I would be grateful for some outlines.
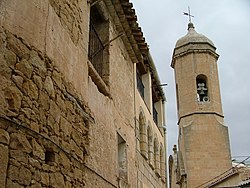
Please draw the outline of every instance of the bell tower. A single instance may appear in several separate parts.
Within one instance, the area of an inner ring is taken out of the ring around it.
[[[185,186],[190,187],[196,187],[217,176],[230,168],[231,168],[231,159],[228,129],[225,125],[222,107],[217,66],[217,61],[219,56],[216,52],[216,48],[212,41],[203,35],[196,32],[193,23],[188,23],[188,33],[183,37],[178,40],[174,49],[171,66],[174,70],[175,76],[177,101],[178,119],[179,132],[178,139],[179,157],[183,164],[182,170],[185,178]]]

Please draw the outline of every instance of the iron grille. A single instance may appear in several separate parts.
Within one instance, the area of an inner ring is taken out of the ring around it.
[[[89,48],[88,55],[89,59],[93,65],[99,75],[102,76],[103,66],[103,62],[104,46],[93,25],[91,23],[90,27],[89,42]]]

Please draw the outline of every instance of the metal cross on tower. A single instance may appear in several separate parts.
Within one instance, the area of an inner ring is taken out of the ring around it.
[[[189,16],[189,21],[191,24],[191,18],[195,16],[191,15],[190,7],[188,5],[188,13],[186,12],[184,12],[184,15]]]

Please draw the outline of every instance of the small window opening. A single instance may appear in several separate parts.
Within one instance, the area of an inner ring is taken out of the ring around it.
[[[206,80],[207,80],[205,76],[203,75],[199,75],[199,77],[198,75],[196,79],[197,91],[197,101],[200,102],[207,102],[209,101],[208,92],[207,84]]]
[[[176,94],[177,106],[177,110],[179,110],[179,97],[178,84],[176,84]]]
[[[136,75],[137,77],[137,88],[142,98],[144,99],[144,91],[145,87],[142,81],[141,75],[140,74],[138,70]]]
[[[156,125],[158,126],[158,113],[156,109],[155,105],[153,105],[153,119]]]
[[[127,178],[127,154],[126,149],[127,151],[126,144],[126,143],[124,139],[118,134],[118,160],[119,174],[119,178],[125,180],[126,182]]]
[[[104,14],[105,7],[99,3],[97,3],[97,4],[91,7],[90,14],[90,21],[89,38],[88,55],[89,59],[96,71],[106,84],[108,83],[108,79],[109,71],[108,62],[109,62],[108,58],[109,45],[107,45],[109,40],[109,24],[108,17]]]
[[[55,162],[55,152],[51,150],[46,150],[45,153],[45,163],[48,164],[54,162]]]

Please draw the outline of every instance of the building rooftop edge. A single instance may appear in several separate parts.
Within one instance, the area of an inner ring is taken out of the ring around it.
[[[121,23],[123,26],[123,28],[127,28],[131,31],[125,33],[127,34],[125,35],[130,35],[130,37],[128,37],[130,43],[133,48],[133,49],[137,55],[137,57],[140,63],[141,56],[142,57],[147,57],[149,65],[148,67],[149,67],[152,76],[155,80],[157,84],[156,86],[160,92],[160,94],[163,100],[166,101],[166,98],[162,86],[161,88],[161,84],[156,68],[147,43],[143,34],[142,29],[139,25],[137,19],[136,11],[133,7],[133,3],[130,2],[130,0],[114,0],[112,2],[115,8],[116,12],[120,19],[126,19]],[[121,7],[117,7],[119,3],[115,2],[120,2]],[[117,11],[121,8],[122,8],[122,11]],[[110,1],[108,0],[103,0],[106,1]],[[141,62],[142,63],[146,64],[144,63],[146,62]]]

